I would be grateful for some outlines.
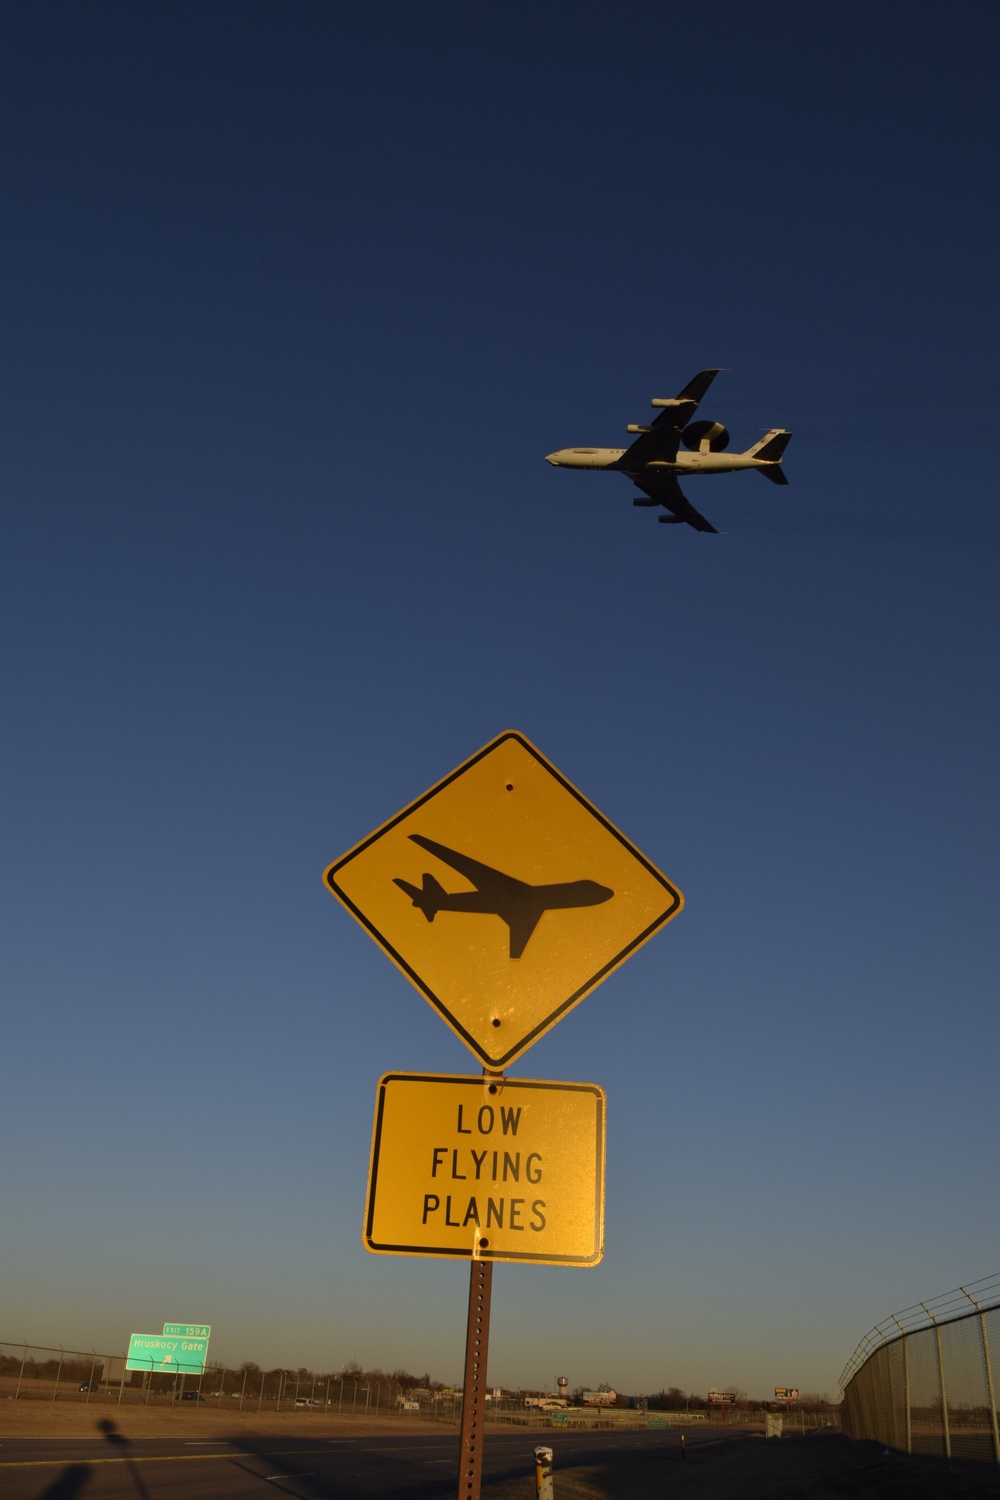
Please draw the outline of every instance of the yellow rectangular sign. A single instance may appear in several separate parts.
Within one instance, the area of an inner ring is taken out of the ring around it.
[[[606,1102],[603,1090],[592,1084],[497,1078],[388,1073],[379,1081],[365,1218],[364,1243],[371,1252],[582,1266],[597,1265],[603,1253],[605,1128]]]

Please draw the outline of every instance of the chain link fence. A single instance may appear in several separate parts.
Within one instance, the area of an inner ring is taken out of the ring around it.
[[[322,1410],[344,1416],[420,1415],[455,1420],[462,1398],[453,1391],[416,1391],[391,1379],[348,1375],[317,1375],[307,1371],[231,1369],[217,1363],[208,1364],[203,1372],[172,1373],[125,1370],[126,1356],[0,1341],[0,1399],[161,1407],[182,1405],[211,1410],[250,1411]]]
[[[854,1438],[871,1439],[905,1452],[1000,1463],[994,1363],[1000,1356],[1000,1273],[893,1315],[878,1325],[860,1342],[841,1376],[843,1430]]]

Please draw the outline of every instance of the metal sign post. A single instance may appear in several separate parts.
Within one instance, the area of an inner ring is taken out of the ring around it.
[[[581,1266],[598,1264],[603,1254],[605,1098],[598,1086],[503,1078],[504,1071],[682,909],[683,895],[522,734],[503,733],[326,869],[327,886],[484,1066],[481,1092],[469,1078],[386,1073],[379,1083],[364,1231],[365,1246],[373,1252],[471,1258],[457,1500],[480,1500],[492,1270],[494,1259]],[[201,1329],[181,1326],[191,1347]]]
[[[459,1452],[458,1500],[480,1500],[482,1472],[485,1413],[485,1393],[487,1369],[493,1268],[493,1261],[474,1258],[471,1263]],[[483,1078],[502,1081],[503,1073],[483,1069]]]
[[[471,1266],[460,1438],[460,1458],[458,1500],[479,1500],[481,1487],[485,1409],[485,1400],[493,1263],[487,1260],[473,1260]]]

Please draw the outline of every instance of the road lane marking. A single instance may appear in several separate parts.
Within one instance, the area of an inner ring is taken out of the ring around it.
[[[157,1455],[133,1455],[109,1458],[98,1458],[85,1455],[73,1461],[97,1465],[189,1461],[208,1461],[212,1459],[255,1458],[261,1457],[260,1452],[231,1450],[212,1454],[186,1455],[171,1454]],[[65,1457],[39,1460],[0,1461],[0,1469],[63,1466],[67,1461]],[[292,1449],[271,1449],[271,1456],[286,1455],[299,1456],[330,1453],[328,1448],[310,1450]]]
[[[231,1449],[211,1454],[187,1455],[170,1454],[156,1455],[135,1454],[112,1457],[93,1457],[85,1454],[76,1461],[97,1465],[186,1461],[207,1461],[212,1459],[249,1457],[260,1458],[260,1452]],[[61,1466],[67,1461],[65,1457],[37,1460],[0,1460],[0,1469]],[[271,1449],[273,1456],[293,1455],[297,1456],[329,1454],[331,1445],[340,1442],[356,1443],[356,1439],[329,1439],[325,1447],[317,1449]],[[445,1443],[425,1445],[411,1444],[381,1448],[363,1448],[358,1451],[392,1455],[408,1451],[425,1452],[436,1446],[445,1447]],[[80,1439],[81,1444],[96,1440]]]

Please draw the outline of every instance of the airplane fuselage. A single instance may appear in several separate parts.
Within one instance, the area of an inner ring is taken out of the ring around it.
[[[428,922],[433,922],[439,911],[495,915],[508,925],[510,958],[519,958],[539,921],[547,910],[597,905],[612,898],[615,891],[590,879],[533,885],[506,874],[471,857],[419,834],[409,834],[410,840],[459,872],[476,888],[468,891],[447,892],[433,875],[425,872],[420,888],[400,876],[392,882],[403,891]]]
[[[686,477],[701,474],[715,474],[769,466],[746,454],[715,452],[695,452],[679,451],[674,461],[652,460],[636,468],[636,472],[663,472]],[[578,469],[604,470],[617,466],[626,454],[627,449],[599,448],[567,448],[546,456],[546,462],[554,466]]]
[[[436,911],[466,912],[497,915],[507,922],[516,906],[528,905],[539,914],[550,909],[564,909],[601,904],[613,896],[614,891],[592,880],[581,880],[556,884],[529,886],[521,882],[510,882],[516,889],[505,889],[504,883],[511,877],[502,877],[501,881],[493,882],[493,888],[468,891],[435,893],[434,904]]]

